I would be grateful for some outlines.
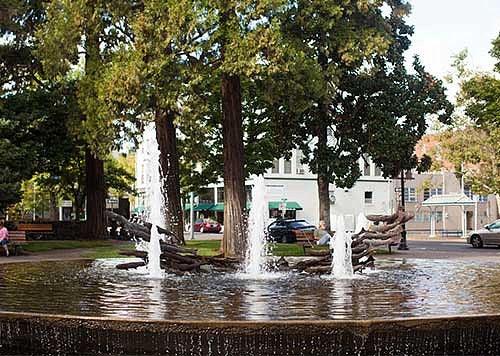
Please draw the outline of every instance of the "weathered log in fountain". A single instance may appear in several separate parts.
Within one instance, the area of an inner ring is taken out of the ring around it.
[[[351,246],[352,254],[351,258],[354,272],[361,272],[368,267],[374,267],[376,248],[382,246],[396,245],[400,242],[404,224],[413,218],[415,214],[411,212],[404,212],[399,209],[396,213],[389,215],[366,215],[367,219],[372,222],[365,231],[364,227],[358,234],[353,234]],[[190,272],[199,272],[212,270],[219,271],[235,271],[239,268],[241,261],[237,259],[225,257],[221,254],[216,256],[199,256],[196,249],[190,249],[176,245],[174,242],[178,241],[172,233],[166,229],[158,227],[158,233],[166,235],[166,241],[160,241],[161,252],[160,259],[160,265],[162,269],[175,273]],[[326,274],[332,272],[332,250],[325,250],[319,251],[313,250],[309,252],[314,258],[303,260],[291,266],[283,257],[277,261],[269,262],[265,268],[269,271],[287,271],[291,270],[313,274]],[[119,214],[107,211],[107,216],[131,235],[142,239],[146,241],[150,241],[151,223],[143,225],[131,222]],[[130,269],[145,266],[148,261],[148,253],[144,251],[121,251],[120,254],[127,256],[133,256],[143,259],[143,261],[125,263],[117,265],[117,269]]]
[[[353,270],[360,273],[365,267],[373,267],[375,260],[373,256],[376,252],[376,248],[382,246],[391,246],[399,244],[403,230],[403,225],[414,217],[416,213],[410,212],[405,212],[400,209],[396,213],[389,215],[367,215],[366,218],[374,224],[369,224],[367,229],[363,229],[358,233],[352,235],[352,241],[351,245]],[[319,258],[310,259],[302,261],[294,266],[295,270],[312,274],[320,274],[331,273],[332,269],[332,250],[326,250],[318,251],[312,250],[308,253]]]
[[[161,254],[160,255],[160,267],[171,272],[200,272],[203,266],[209,265],[211,270],[226,271],[232,271],[236,270],[240,262],[239,260],[222,256],[224,255],[210,256],[199,256],[196,249],[189,249],[175,244],[179,241],[172,232],[167,229],[157,227],[159,233],[165,236],[165,241],[160,241]],[[128,221],[125,217],[110,211],[106,211],[107,218],[117,225],[132,238],[139,238],[145,241],[150,241],[152,224],[145,222],[144,225]],[[117,269],[129,269],[141,267],[146,265],[148,261],[148,253],[144,251],[135,250],[137,251],[121,251],[120,254],[127,256],[134,256],[143,259],[143,261],[125,263],[116,265]]]

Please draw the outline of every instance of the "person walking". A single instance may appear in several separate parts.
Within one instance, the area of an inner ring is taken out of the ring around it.
[[[0,245],[4,248],[6,256],[9,256],[8,244],[9,242],[9,233],[7,229],[3,220],[0,220]]]

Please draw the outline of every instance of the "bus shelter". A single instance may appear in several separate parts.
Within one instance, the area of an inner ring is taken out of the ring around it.
[[[478,226],[477,209],[477,202],[471,199],[462,193],[455,193],[457,194],[452,194],[434,195],[426,200],[422,202],[422,207],[428,207],[431,213],[430,226],[430,237],[436,237],[436,212],[437,208],[441,207],[454,206],[461,206],[461,214],[462,236],[466,237],[467,232],[466,225],[466,209],[469,205],[474,207],[474,224],[476,231]]]

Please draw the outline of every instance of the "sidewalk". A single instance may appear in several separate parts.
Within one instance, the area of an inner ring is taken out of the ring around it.
[[[450,242],[466,242],[466,238],[458,237],[451,237],[453,238],[448,237],[444,237],[438,236],[434,237],[424,236],[408,236],[407,239],[409,241],[429,241]]]

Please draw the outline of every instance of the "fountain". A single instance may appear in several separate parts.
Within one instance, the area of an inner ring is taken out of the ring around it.
[[[146,194],[148,198],[149,206],[149,221],[152,223],[150,240],[148,243],[143,241],[139,242],[136,247],[137,250],[142,250],[148,253],[148,262],[147,267],[150,278],[162,278],[164,274],[160,266],[160,257],[161,253],[160,240],[162,240],[161,234],[158,231],[158,227],[165,227],[165,219],[162,213],[164,205],[163,199],[163,195],[161,191],[161,179],[159,159],[160,155],[155,133],[155,123],[150,123],[145,130],[145,136],[149,136],[150,141],[154,143],[148,147],[149,151],[148,173],[149,183],[146,190]]]
[[[472,354],[496,354],[500,347],[500,289],[500,269],[497,261],[478,262],[446,260],[446,264],[434,261],[389,258],[377,264],[377,269],[359,278],[352,278],[351,237],[346,233],[343,215],[331,220],[337,235],[330,241],[334,250],[331,278],[323,278],[305,273],[288,273],[276,278],[261,278],[269,274],[265,266],[266,251],[264,233],[267,210],[264,179],[257,176],[254,180],[252,208],[249,219],[249,239],[243,273],[221,272],[209,270],[181,275],[164,274],[160,267],[160,238],[156,226],[163,226],[159,185],[151,183],[149,195],[152,207],[150,217],[153,225],[149,244],[140,244],[149,255],[147,269],[140,268],[132,272],[115,269],[118,260],[110,259],[0,265],[0,354],[55,355],[122,355],[131,354],[154,355],[353,355],[368,354],[391,355]],[[151,169],[152,183],[160,181],[157,158],[151,158]],[[356,234],[368,226],[365,216],[358,216]],[[155,145],[151,150],[151,157],[158,155]],[[371,236],[376,239],[378,233],[372,232]]]
[[[266,189],[264,177],[261,175],[253,178],[254,184],[252,188],[252,201],[248,221],[248,239],[243,270],[249,278],[259,278],[265,273],[269,272],[266,267],[266,259],[267,253],[265,233],[267,217],[268,217],[268,203],[266,197]]]
[[[335,227],[336,231],[335,236],[330,241],[330,246],[333,250],[332,267],[332,277],[339,279],[348,279],[353,277],[352,252],[351,246],[352,240],[349,234],[346,233],[345,228],[345,224],[343,215],[337,216]]]

